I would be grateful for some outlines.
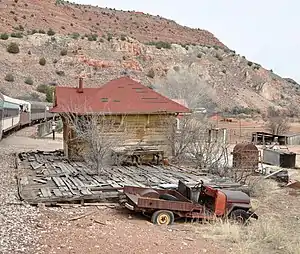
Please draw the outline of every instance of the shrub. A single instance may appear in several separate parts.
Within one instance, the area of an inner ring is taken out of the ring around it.
[[[8,73],[8,75],[7,73],[4,79],[9,82],[13,82],[15,79],[12,73]]]
[[[7,48],[7,52],[14,54],[16,54],[20,52],[19,47],[17,43],[12,42],[12,43],[9,44]]]
[[[248,60],[248,64],[247,62],[248,66],[250,66],[250,68],[253,64],[253,62],[249,61]]]
[[[68,52],[67,49],[62,49],[60,53],[61,56],[63,56],[67,55]]]
[[[223,57],[219,54],[217,52],[216,57],[219,61],[222,61],[223,59]]]
[[[57,75],[62,76],[66,75],[65,74],[65,72],[60,70],[57,70],[55,71]]]
[[[36,29],[33,29],[31,32],[31,34],[34,34],[38,32]]]
[[[254,64],[253,67],[254,70],[259,70],[261,66],[262,65],[256,64]]]
[[[113,39],[112,33],[111,35],[110,32],[107,36],[107,40],[110,41]]]
[[[202,56],[202,54],[200,52],[197,56],[197,58],[201,58]]]
[[[34,101],[40,101],[40,98],[38,94],[34,92],[33,91],[30,95],[30,98]]]
[[[37,87],[37,91],[41,93],[44,93],[46,96],[46,101],[49,102],[53,102],[53,97],[54,87],[43,84],[41,84]]]
[[[40,86],[39,84],[36,90],[38,91],[38,92],[46,94],[47,90],[48,90],[48,86],[44,84],[40,84]]]
[[[11,33],[11,37],[18,38],[23,38],[23,37],[22,33],[18,32],[19,33]]]
[[[148,73],[147,74],[148,77],[153,78],[155,77],[155,73],[153,69],[150,69]]]
[[[47,102],[51,102],[52,104],[53,100],[53,97],[54,87],[48,86],[47,85],[46,96],[46,100]]]
[[[51,28],[47,31],[47,35],[51,36],[55,35],[55,33]]]
[[[0,38],[3,40],[7,40],[9,37],[10,36],[6,33],[4,33],[0,35]]]
[[[77,39],[80,37],[80,34],[75,32],[74,34],[73,32],[70,36],[72,37],[70,38]]]
[[[41,34],[46,34],[46,32],[42,29],[41,29],[37,32]]]
[[[21,25],[20,25],[15,29],[21,30],[19,31],[24,31],[24,27]],[[26,17],[25,16],[25,18],[26,18]]]
[[[159,42],[150,42],[145,44],[150,45],[156,46],[157,50],[158,49],[164,48],[169,49],[171,48],[171,44],[167,42],[157,41]]]
[[[43,66],[46,65],[46,59],[43,57],[39,59],[39,64]]]
[[[61,133],[63,130],[63,124],[62,120],[59,120],[57,123],[55,130],[57,133]]]
[[[232,108],[229,112],[234,115],[244,114],[249,115],[255,113],[259,113],[261,112],[257,109],[255,109],[247,107],[239,106],[241,107],[237,106],[236,106]]]
[[[125,35],[121,35],[120,39],[122,40],[120,41],[125,41],[126,40],[126,36]]]
[[[26,83],[24,84],[33,85],[34,82],[33,81],[31,77],[27,77],[24,82]]]
[[[91,34],[93,35],[89,35],[88,38],[89,41],[97,41],[97,39],[98,35],[96,34]]]

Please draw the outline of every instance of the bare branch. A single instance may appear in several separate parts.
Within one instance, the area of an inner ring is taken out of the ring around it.
[[[190,161],[198,168],[203,169],[207,169],[211,171],[216,171],[222,168],[227,168],[228,161],[227,156],[227,145],[224,139],[224,135],[213,135],[206,118],[202,115],[191,114],[193,115],[184,115],[179,121],[178,129],[170,134],[168,138],[172,144],[173,150],[173,160],[177,163],[183,162]]]
[[[169,70],[167,74],[166,81],[160,81],[161,85],[158,86],[159,92],[172,99],[184,99],[188,104],[189,108],[197,108],[202,107],[209,108],[213,108],[216,106],[211,99],[214,97],[214,91],[211,86],[208,85],[206,81],[200,78],[198,73],[191,67],[178,67],[177,71],[173,69]]]
[[[73,111],[66,109],[66,113],[62,116],[66,125],[68,126],[69,130],[67,143],[72,149],[71,153],[72,153],[80,159],[84,159],[89,164],[100,174],[101,171],[105,163],[110,162],[112,149],[123,146],[125,142],[125,138],[130,138],[126,134],[126,128],[124,121],[125,116],[118,116],[100,113],[94,114],[81,115],[76,113],[77,110],[70,105],[70,109]],[[84,112],[91,112],[86,106]]]
[[[288,120],[286,116],[281,112],[272,107],[269,107],[267,115],[267,119],[266,127],[268,131],[275,135],[278,135],[286,133],[290,129],[290,125]]]

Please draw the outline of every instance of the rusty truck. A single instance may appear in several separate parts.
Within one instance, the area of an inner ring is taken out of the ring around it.
[[[120,198],[120,203],[129,210],[136,212],[140,212],[147,216],[151,217],[151,222],[160,225],[167,225],[172,224],[177,218],[187,218],[213,220],[217,218],[228,218],[245,224],[251,218],[258,219],[257,215],[252,209],[250,198],[247,194],[242,191],[219,189],[206,185],[201,181],[191,188],[181,181],[180,180],[177,189],[159,189],[129,186],[125,186],[123,190],[122,198]]]

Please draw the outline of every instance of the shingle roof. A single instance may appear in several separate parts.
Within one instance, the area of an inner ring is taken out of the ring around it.
[[[78,88],[68,87],[56,87],[55,94],[55,105],[51,111],[51,112],[62,113],[66,113],[68,112],[81,114],[90,113],[100,113],[123,114],[133,114],[156,113],[164,112],[169,113],[186,113],[191,111],[188,108],[175,102],[147,87],[127,77],[123,77],[111,81],[99,88],[84,88],[82,93],[78,93]]]

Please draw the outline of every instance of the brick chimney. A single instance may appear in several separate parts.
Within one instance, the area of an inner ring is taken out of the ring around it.
[[[83,79],[81,76],[79,79],[79,85],[77,91],[79,93],[83,93]]]

